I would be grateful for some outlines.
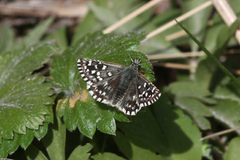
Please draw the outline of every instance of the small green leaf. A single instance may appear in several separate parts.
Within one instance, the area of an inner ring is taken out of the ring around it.
[[[181,108],[189,113],[200,128],[204,130],[209,129],[211,128],[210,123],[205,117],[209,117],[212,116],[211,112],[210,112],[208,107],[201,103],[199,100],[187,97],[176,97],[175,100],[175,104]]]
[[[48,123],[46,122],[44,123],[42,124],[44,125],[40,125],[38,130],[34,130],[34,136],[39,140],[45,136],[47,134],[48,130]]]
[[[216,89],[215,88],[214,96],[215,98],[222,99],[230,99],[235,101],[240,102],[240,93],[239,86],[234,83],[231,83],[227,85],[222,86],[224,85],[218,85]]]
[[[62,49],[60,50],[64,50],[66,49],[68,45],[66,31],[67,30],[66,26],[65,26],[58,28],[58,29],[46,37],[44,40],[55,40],[60,48]]]
[[[82,38],[82,37],[88,33],[92,33],[96,31],[101,29],[101,25],[99,23],[97,19],[93,13],[89,11],[88,13],[81,22],[82,23],[79,23],[77,27],[71,43],[73,45],[75,45],[78,40]]]
[[[116,154],[105,152],[103,153],[104,154],[100,153],[91,157],[95,160],[125,160],[125,159],[121,157],[116,155]]]
[[[43,83],[45,78],[36,78],[36,76],[32,76],[24,79],[11,85],[6,86],[0,90],[0,124],[1,122],[0,131],[0,137],[4,138],[9,139],[13,137],[13,130],[17,133],[26,134],[26,127],[33,129],[38,129],[40,124],[45,120],[44,114],[45,115],[50,113],[49,105],[53,104],[53,99],[49,96],[53,94],[53,91],[50,90],[51,86],[50,84]]]
[[[49,130],[45,137],[42,140],[43,143],[47,151],[50,158],[50,159],[65,160],[65,153],[66,135],[66,126],[62,121],[60,118],[56,118],[53,124],[49,124]]]
[[[184,110],[191,115],[191,116],[201,129],[205,130],[211,128],[209,121],[205,118],[211,116],[211,113],[206,105],[204,105],[201,101],[205,102],[216,103],[215,101],[207,99],[206,96],[210,96],[212,94],[205,88],[200,86],[199,83],[195,82],[188,82],[183,81],[179,82],[176,82],[171,84],[169,87],[170,92],[175,96],[174,100],[176,105],[178,106]]]
[[[53,22],[54,18],[48,18],[47,20],[42,23],[38,24],[34,29],[30,31],[24,39],[24,42],[25,46],[29,47],[30,46],[38,42],[39,42],[40,38],[43,36],[47,29],[50,25]]]
[[[44,42],[35,45],[30,48],[19,51],[12,51],[9,53],[2,56],[0,60],[0,68],[1,72],[0,77],[0,89],[10,83],[19,81],[20,80],[24,77],[29,74],[36,69],[40,68],[44,62],[46,62],[50,56],[56,53],[57,49],[54,45],[48,42]]]
[[[215,106],[211,107],[210,108],[211,113],[212,111],[213,117],[214,117],[226,125],[230,128],[234,128],[235,127],[240,126],[240,119],[239,115],[240,111],[240,106],[239,102],[234,101],[229,99],[216,99],[218,103]],[[240,131],[239,130],[235,131],[239,134],[240,134]]]
[[[90,155],[90,153],[88,153],[92,148],[93,146],[91,144],[87,144],[84,146],[80,146],[76,147],[69,157],[68,160],[88,160]]]
[[[171,83],[171,85],[169,87],[171,93],[178,97],[186,97],[201,98],[206,96],[210,96],[211,94],[208,90],[200,86],[199,83],[194,82],[190,82],[180,81],[181,82],[177,82]]]
[[[229,145],[228,146],[226,154],[224,157],[224,160],[235,160],[240,159],[240,150],[239,146],[240,142],[240,138],[238,137],[235,138],[231,140]]]
[[[28,160],[34,160],[32,159],[37,160],[48,160],[48,158],[38,149],[34,146],[32,145],[30,145],[26,150],[24,153]]]

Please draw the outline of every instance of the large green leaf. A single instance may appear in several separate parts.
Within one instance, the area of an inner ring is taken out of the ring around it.
[[[62,55],[55,58],[53,62],[53,68],[50,73],[53,78],[53,84],[57,92],[60,93],[62,99],[58,101],[57,110],[57,115],[64,118],[64,121],[68,129],[73,130],[78,127],[81,132],[88,137],[92,137],[96,130],[96,126],[101,132],[115,135],[114,134],[116,129],[115,118],[120,121],[128,121],[128,118],[114,108],[97,102],[90,96],[86,89],[86,83],[82,80],[78,80],[80,77],[76,63],[78,58],[92,58],[105,61],[119,63],[126,65],[130,65],[131,60],[125,48],[121,44],[123,43],[129,51],[132,58],[140,58],[143,62],[142,66],[145,71],[145,76],[152,80],[154,79],[151,73],[151,64],[147,61],[147,57],[142,53],[133,50],[139,45],[139,40],[143,39],[145,34],[142,33],[132,32],[120,35],[114,34],[109,34],[105,35],[100,32],[95,32],[97,33],[87,35],[74,44],[75,45],[65,51]]]
[[[35,70],[41,67],[43,63],[47,61],[49,57],[55,53],[56,53],[57,49],[52,43],[46,42],[42,42],[31,47],[23,50],[16,50],[6,54],[1,57],[0,62],[0,68],[1,72],[0,77],[0,89],[4,87],[8,84],[21,80],[21,79]]]
[[[53,99],[50,96],[54,93],[50,89],[52,85],[44,83],[44,78],[36,78],[36,76],[32,76],[18,82],[6,86],[0,90],[0,124],[1,122],[0,131],[0,137],[3,137],[5,139],[9,139],[13,137],[13,130],[17,133],[26,134],[26,127],[32,129],[38,129],[40,124],[46,119],[43,115],[50,114],[50,110],[48,105],[50,105],[53,103]]]
[[[157,152],[162,156],[174,159],[187,159],[190,157],[195,157],[195,159],[201,159],[201,142],[198,140],[201,138],[201,134],[196,126],[192,124],[192,121],[188,117],[184,115],[182,111],[168,104],[170,100],[163,95],[159,101],[152,105],[155,117],[150,113],[148,109],[146,109],[146,112],[142,112],[138,113],[138,116],[132,118],[132,122],[124,124],[125,123],[119,123],[118,125],[123,132],[128,135],[128,134],[139,138],[143,141],[147,142],[147,144],[153,148],[155,152]]]

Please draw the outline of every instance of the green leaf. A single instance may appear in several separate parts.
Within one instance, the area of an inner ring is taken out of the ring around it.
[[[0,157],[7,157],[8,154],[11,154],[16,151],[19,146],[20,146],[25,149],[31,144],[34,138],[35,135],[35,138],[38,134],[36,133],[40,130],[45,130],[46,132],[48,128],[48,124],[47,123],[43,123],[42,127],[41,125],[40,127],[39,130],[36,130],[28,129],[27,127],[26,132],[26,134],[21,134],[15,133],[13,139],[2,139],[2,141],[0,143]],[[46,133],[44,134],[42,134],[41,137],[38,137],[39,139],[43,137]]]
[[[171,83],[170,87],[169,85],[170,92],[176,96],[181,97],[189,97],[198,98],[200,99],[206,96],[210,96],[212,94],[208,90],[202,87],[197,83],[195,82],[185,81],[182,81],[178,82]]]
[[[77,160],[75,159],[80,160],[88,160],[90,155],[90,153],[88,153],[92,148],[93,146],[91,144],[87,144],[84,146],[79,146],[76,148],[74,150],[71,154],[69,158],[67,159],[70,160]]]
[[[50,96],[54,93],[50,89],[52,85],[44,83],[44,78],[36,78],[36,76],[32,76],[24,79],[11,85],[6,86],[0,90],[0,124],[1,122],[0,131],[0,137],[7,139],[13,138],[13,130],[17,133],[26,134],[26,127],[33,129],[38,129],[40,124],[46,119],[43,115],[50,114],[50,110],[48,105],[50,105],[53,103],[53,99]]]
[[[235,160],[240,159],[240,147],[239,149],[240,138],[238,137],[235,138],[231,140],[229,145],[228,146],[226,154],[224,157],[225,160]]]
[[[188,112],[201,129],[206,130],[211,128],[210,123],[205,117],[209,117],[212,116],[212,115],[207,106],[206,106],[196,99],[183,97],[176,97],[175,100],[175,104],[184,110]]]
[[[240,126],[240,120],[239,116],[240,110],[240,106],[239,102],[234,101],[229,99],[216,99],[218,103],[214,106],[210,108],[210,110],[215,118],[221,122],[226,125],[230,128],[234,128],[235,127]],[[240,134],[240,131],[238,130],[235,131],[239,134]]]
[[[230,99],[235,101],[240,102],[240,95],[239,86],[238,86],[234,83],[233,82],[227,85],[218,85],[214,92],[214,97],[220,99]]]
[[[68,97],[72,97],[74,94],[75,89],[76,85],[77,78],[79,75],[77,74],[78,70],[76,66],[77,61],[76,57],[75,57],[71,55],[72,50],[71,48],[66,50],[65,51],[62,55],[60,55],[55,57],[53,61],[53,69],[49,71],[51,75],[54,79],[53,83],[54,87],[60,89],[59,91],[61,91],[65,92],[65,96]]]
[[[26,37],[24,37],[24,45],[28,47],[40,41],[40,39],[44,34],[52,22],[53,22],[54,18],[48,18],[47,20],[39,24],[32,30],[28,33]]]
[[[24,153],[28,160],[33,160],[31,159],[38,160],[48,160],[48,158],[39,150],[34,146],[32,145],[30,145]]]
[[[66,49],[68,45],[67,38],[66,30],[67,30],[66,26],[62,26],[64,27],[61,27],[56,30],[45,38],[44,40],[52,40],[56,41],[58,45],[61,49],[61,50],[65,50]]]
[[[44,42],[35,45],[27,49],[22,50],[18,51],[11,51],[10,53],[3,55],[1,59],[0,60],[0,68],[1,72],[0,77],[0,89],[4,87],[8,84],[19,81],[20,80],[35,70],[41,67],[43,63],[47,61],[49,57],[55,53],[56,53],[57,49],[54,45],[48,42]]]
[[[128,135],[124,136],[122,133],[118,132],[116,137],[114,137],[114,139],[116,142],[119,148],[128,159],[134,159],[138,160],[143,159],[148,159],[155,160],[153,159],[160,160],[164,160],[164,159],[161,155],[157,155],[154,151],[152,147],[145,141],[141,139],[134,136]]]
[[[82,93],[83,95],[81,96],[87,98],[85,99],[80,99],[80,101],[77,101],[74,107],[68,106],[70,107],[65,108],[64,122],[65,122],[68,129],[73,130],[78,126],[79,130],[86,136],[91,138],[94,134],[96,130],[96,126],[101,132],[105,133],[115,135],[116,126],[115,121],[112,114],[110,110],[107,109],[110,107],[99,103],[96,103],[94,99],[88,94],[86,90]]]
[[[181,82],[176,82],[171,84],[169,87],[170,92],[175,96],[174,100],[175,104],[187,112],[191,116],[201,129],[205,130],[211,128],[209,121],[205,118],[211,116],[211,113],[206,105],[204,105],[201,101],[205,102],[209,102],[214,104],[215,101],[211,99],[212,100],[210,100],[205,97],[211,95],[211,94],[206,88],[202,87],[196,82],[191,82],[179,81]]]
[[[152,105],[153,107],[155,118],[146,108],[146,112],[139,112],[137,116],[132,118],[132,123],[126,123],[128,124],[120,123],[118,124],[119,128],[125,133],[139,138],[146,142],[156,150],[162,156],[174,159],[187,159],[190,157],[195,157],[195,159],[201,159],[201,142],[198,140],[201,138],[201,134],[196,126],[192,124],[192,121],[179,110],[168,104],[170,100],[163,95],[159,101]]]
[[[101,132],[113,135],[115,135],[116,126],[114,118],[121,121],[129,121],[123,113],[119,113],[117,109],[97,102],[90,96],[86,89],[86,83],[82,79],[79,81],[80,76],[76,64],[78,58],[89,58],[101,60],[109,62],[122,63],[120,64],[128,65],[132,62],[125,48],[119,44],[124,44],[129,51],[132,58],[140,58],[143,63],[143,69],[145,69],[145,76],[152,80],[154,79],[151,73],[151,64],[147,60],[147,56],[140,52],[132,51],[139,45],[139,41],[144,38],[145,34],[141,32],[131,32],[124,34],[109,34],[105,35],[100,32],[96,32],[93,34],[89,34],[81,39],[73,46],[65,51],[62,55],[55,58],[53,62],[53,69],[49,72],[53,78],[53,84],[57,92],[60,93],[62,99],[58,100],[57,110],[57,114],[59,117],[63,116],[64,121],[69,130],[73,130],[77,128],[86,136],[91,138],[94,134],[97,127]]]
[[[142,111],[138,112],[137,116],[136,117],[132,117],[132,122],[130,123],[119,123],[118,126],[125,134],[128,134],[133,135],[140,138],[144,140],[150,145],[158,152],[161,154],[169,155],[169,150],[167,149],[167,145],[168,146],[164,136],[162,133],[161,128],[160,129],[156,120],[152,114],[151,114],[147,108],[146,107],[146,112]],[[166,149],[165,147],[166,145]]]
[[[126,160],[124,158],[120,157],[115,154],[106,152],[105,152],[102,154],[100,153],[91,157],[95,160]]]
[[[65,160],[65,153],[66,135],[66,126],[62,121],[60,118],[56,118],[54,122],[54,124],[49,124],[49,130],[45,137],[42,140],[43,143],[47,151],[50,158],[50,159]]]
[[[87,15],[84,18],[81,23],[79,23],[76,30],[72,40],[72,45],[75,45],[78,40],[82,38],[82,37],[88,33],[92,33],[98,30],[102,29],[100,24],[97,19],[93,13],[89,11]]]
[[[0,55],[2,55],[6,52],[11,50],[13,46],[14,40],[14,33],[12,28],[6,23],[5,23],[1,25],[0,28],[0,38],[1,36],[0,41]]]
[[[202,144],[203,143],[198,140],[201,138],[201,133],[197,127],[197,126],[192,123],[191,119],[187,116],[180,110],[175,107],[171,106],[170,103],[169,99],[163,94],[163,95],[158,102],[153,105],[154,107],[154,114],[156,117],[159,127],[162,131],[161,135],[164,135],[164,139],[167,144],[167,145],[162,144],[165,148],[167,150],[172,153],[171,154],[171,158],[176,160],[189,159],[189,157],[194,157],[195,160],[203,158],[201,156],[201,150]]]

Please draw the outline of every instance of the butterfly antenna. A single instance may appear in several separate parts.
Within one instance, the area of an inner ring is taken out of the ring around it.
[[[128,54],[132,62],[133,62],[133,60],[131,56],[126,48],[126,47],[123,43],[119,44],[122,45],[124,47]]]

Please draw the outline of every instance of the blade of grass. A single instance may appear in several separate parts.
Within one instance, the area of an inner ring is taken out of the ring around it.
[[[226,68],[211,54],[197,39],[182,25],[176,20],[176,21],[180,27],[184,30],[195,43],[198,44],[198,45],[207,55],[224,73],[232,79],[234,83],[236,83],[240,88],[240,81],[229,72],[227,68]],[[239,24],[239,21],[235,21],[232,26],[232,27],[236,27],[237,29],[237,25]],[[233,35],[235,31],[234,29],[234,32],[231,34]]]

